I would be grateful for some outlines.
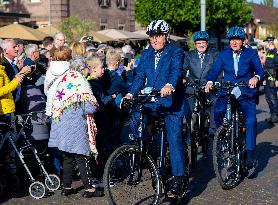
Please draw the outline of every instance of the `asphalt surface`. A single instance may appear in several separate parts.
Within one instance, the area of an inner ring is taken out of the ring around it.
[[[208,160],[203,162],[202,158],[198,160],[198,164],[196,169],[191,171],[189,188],[185,199],[182,204],[198,205],[205,204],[221,205],[228,204],[269,204],[278,205],[278,125],[272,125],[264,120],[269,117],[269,111],[265,100],[264,95],[260,95],[260,104],[257,107],[258,132],[257,141],[257,158],[259,163],[253,179],[244,179],[238,186],[231,190],[222,190],[217,180],[213,169],[211,152]],[[14,204],[23,205],[73,205],[80,204],[85,205],[89,204],[96,205],[102,205],[107,204],[105,197],[86,199],[81,196],[83,189],[79,180],[72,185],[79,191],[77,194],[66,197],[60,196],[61,190],[50,193],[48,193],[46,197],[36,200],[31,197],[28,192],[28,183],[15,193],[6,193],[5,196],[0,199],[0,203],[4,205],[10,205]],[[162,204],[168,204],[167,202]]]

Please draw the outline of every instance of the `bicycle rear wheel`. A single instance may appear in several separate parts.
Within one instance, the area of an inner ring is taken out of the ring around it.
[[[122,205],[127,204],[127,205],[134,204],[157,204],[159,197],[161,183],[158,170],[154,162],[150,156],[144,153],[141,154],[139,147],[134,145],[123,145],[114,151],[108,160],[105,167],[103,179],[104,179],[104,191],[109,204],[118,204]]]
[[[198,140],[200,133],[199,126],[198,115],[194,114],[192,115],[191,124],[191,132],[190,136],[191,140],[191,162],[192,168],[196,168],[197,164],[198,145]]]
[[[231,146],[232,142],[232,133],[223,126],[221,126],[217,131],[214,138],[213,149],[213,160],[214,170],[218,180],[220,184],[223,189],[231,189],[235,187],[239,183],[240,179],[240,167],[238,163],[238,153],[235,152],[235,148],[233,151]]]

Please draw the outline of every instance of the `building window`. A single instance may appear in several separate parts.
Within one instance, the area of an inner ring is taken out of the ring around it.
[[[118,27],[119,30],[125,30],[125,24],[119,24]]]
[[[117,2],[116,3],[118,8],[121,9],[126,9],[127,7],[127,0],[117,0]]]
[[[104,30],[107,29],[107,24],[100,24],[100,30]]]
[[[103,8],[111,7],[111,0],[98,0],[99,6]]]
[[[10,2],[10,0],[0,0],[0,4],[9,4]]]

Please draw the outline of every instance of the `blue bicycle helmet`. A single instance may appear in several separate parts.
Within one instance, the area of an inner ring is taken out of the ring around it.
[[[205,31],[198,31],[194,33],[193,38],[194,42],[195,42],[199,40],[203,40],[208,41],[209,40],[209,36],[207,32]]]
[[[246,34],[243,28],[242,27],[234,26],[235,27],[231,27],[227,32],[226,37],[228,39],[237,38],[235,39],[240,39],[244,40],[246,38]]]
[[[155,34],[168,34],[170,30],[169,27],[168,23],[166,21],[162,20],[154,20],[148,25],[146,34],[150,36],[154,35]]]

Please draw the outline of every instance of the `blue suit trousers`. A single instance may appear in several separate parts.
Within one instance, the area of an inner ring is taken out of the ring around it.
[[[239,104],[243,113],[245,117],[246,133],[246,146],[247,150],[251,151],[255,150],[256,146],[257,125],[256,112],[256,104],[254,100],[243,99],[239,98]],[[218,127],[222,124],[223,120],[223,116],[225,113],[227,105],[227,99],[221,97],[217,100],[216,105],[214,111],[214,117],[216,126]]]
[[[175,176],[184,176],[185,174],[186,166],[185,159],[185,149],[184,140],[182,139],[183,119],[183,118],[173,114],[168,114],[165,118],[165,125],[166,135],[169,146],[170,154],[170,158],[172,171],[172,175]],[[127,135],[131,132],[135,134],[135,136],[138,136],[139,119],[140,115],[139,112],[134,112],[131,117],[124,124],[124,125],[121,136],[122,136],[122,142],[125,144],[131,143]],[[153,113],[154,117],[157,114]]]

